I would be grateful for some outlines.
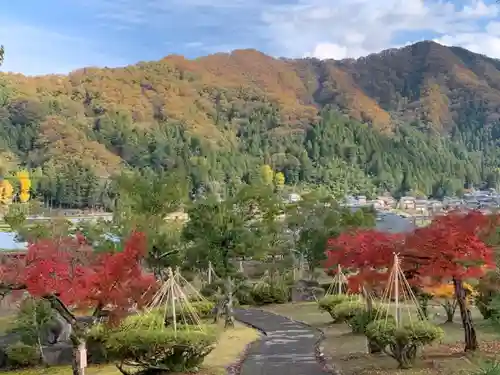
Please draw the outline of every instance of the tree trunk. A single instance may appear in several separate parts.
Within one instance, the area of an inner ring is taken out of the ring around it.
[[[452,323],[453,321],[457,306],[457,302],[455,298],[453,301],[447,300],[442,304],[446,314],[446,319],[445,323]]]
[[[363,286],[362,290],[363,296],[366,302],[366,308],[369,315],[370,316],[374,315],[373,308],[373,301],[369,292],[366,286]],[[367,347],[369,354],[378,354],[382,353],[382,350],[378,345],[367,338]]]
[[[471,314],[470,310],[467,305],[466,298],[466,292],[463,286],[463,281],[455,278],[453,280],[456,298],[460,312],[463,326],[464,330],[465,347],[464,349],[466,352],[471,351],[476,351],[478,348],[478,343],[476,333],[474,328]]]

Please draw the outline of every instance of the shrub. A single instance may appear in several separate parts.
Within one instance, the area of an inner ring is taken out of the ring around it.
[[[403,326],[397,327],[393,319],[374,321],[367,325],[365,333],[369,340],[375,343],[389,355],[397,360],[401,369],[411,368],[415,361],[418,348],[441,339],[444,334],[442,329],[426,321],[419,321],[412,324],[404,324]]]
[[[494,359],[490,359],[483,361],[478,365],[478,369],[471,374],[472,375],[500,375],[500,363],[498,360]]]
[[[52,322],[54,317],[53,311],[47,301],[43,300],[36,300],[30,297],[23,300],[21,304],[15,320],[14,325],[10,328],[9,332],[19,334],[21,338],[21,342],[28,345],[33,345],[37,344],[39,338],[44,339],[44,335]]]
[[[208,327],[204,327],[204,332],[181,329],[174,330],[169,328],[161,329],[122,329],[107,333],[105,340],[105,346],[108,357],[122,365],[134,367],[145,373],[152,370],[175,372],[182,372],[194,370],[201,364],[206,356],[214,349],[216,341],[215,332]]]
[[[351,328],[352,332],[358,334],[365,334],[367,326],[376,319],[381,319],[387,317],[390,319],[394,319],[388,314],[387,308],[379,306],[374,306],[371,311],[367,311],[365,307],[359,310],[349,319],[347,323]]]
[[[28,345],[21,342],[18,342],[11,345],[7,346],[6,353],[8,361],[8,365],[13,368],[31,367],[36,365],[40,363],[40,353],[35,346]]]
[[[340,304],[344,302],[351,301],[357,301],[359,297],[346,295],[340,294],[342,295],[332,295],[326,296],[322,298],[318,301],[319,308],[321,311],[328,312],[332,318],[335,323],[341,322],[343,321],[338,319],[334,312],[335,307]]]
[[[177,304],[175,310],[175,315],[177,324],[182,324],[195,325],[199,323],[199,321],[195,321],[193,313],[196,313],[197,317],[201,319],[206,319],[210,317],[214,308],[215,304],[209,301],[195,301],[197,302],[192,302],[187,306],[184,302],[181,306],[181,304]],[[165,308],[161,307],[153,310],[153,313],[158,315],[164,318],[164,324],[168,325],[173,323],[173,316],[171,307],[168,309],[165,317]],[[152,317],[146,317],[146,319],[153,319]]]
[[[495,297],[500,295],[500,272],[496,270],[487,273],[486,275],[481,278],[477,286],[476,291],[475,302],[478,309],[483,316],[484,319],[488,319],[491,317],[492,311],[490,307],[491,302]]]
[[[258,282],[260,283],[255,284],[251,291],[251,297],[256,305],[277,304],[282,304],[288,302],[290,294],[289,289],[286,285],[279,283]]]
[[[252,305],[254,302],[251,295],[252,287],[247,281],[246,279],[239,274],[236,274],[233,280],[233,300],[235,304],[246,305]],[[217,302],[219,296],[225,295],[225,280],[218,280],[206,285],[201,289],[200,293],[211,301],[215,303]]]
[[[357,314],[363,312],[366,308],[364,303],[358,300],[347,300],[335,306],[333,310],[333,314],[339,322],[347,322],[351,319]]]

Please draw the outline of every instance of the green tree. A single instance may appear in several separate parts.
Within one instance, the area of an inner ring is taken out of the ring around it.
[[[119,197],[114,215],[114,221],[118,237],[122,238],[133,229],[146,233],[148,241],[148,255],[146,259],[148,264],[153,270],[157,277],[162,277],[162,270],[167,266],[177,266],[180,261],[180,253],[182,249],[179,224],[169,216],[175,213],[182,214],[187,197],[187,179],[181,171],[173,171],[159,174],[151,173],[125,173],[120,176],[117,181]]]
[[[312,193],[303,196],[301,201],[293,205],[289,206],[286,220],[287,226],[294,237],[294,250],[302,256],[307,262],[311,271],[318,267],[325,258],[325,250],[328,239],[336,237],[345,231],[355,228],[370,228],[376,225],[375,212],[370,209],[362,209],[354,210],[348,207],[339,206],[337,202],[332,198],[328,196],[321,196],[316,193]]]
[[[231,260],[251,256],[261,256],[263,252],[267,250],[262,235],[263,222],[269,222],[275,215],[275,206],[272,202],[273,198],[269,193],[269,187],[253,186],[245,186],[233,197],[222,201],[212,198],[202,200],[194,204],[188,211],[189,219],[183,230],[183,238],[190,243],[188,257],[190,264],[198,268],[205,269],[210,261],[220,277],[225,277],[231,274],[234,270]]]

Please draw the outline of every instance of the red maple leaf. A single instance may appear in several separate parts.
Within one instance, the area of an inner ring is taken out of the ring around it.
[[[26,289],[33,297],[57,296],[65,306],[78,308],[107,308],[113,318],[120,316],[134,306],[143,304],[147,301],[148,291],[154,292],[156,286],[154,277],[144,271],[141,262],[145,254],[146,244],[143,233],[134,232],[127,241],[123,251],[95,252],[82,235],[52,239],[42,239],[30,244],[26,256],[6,258],[0,268],[0,274],[4,289]]]
[[[331,269],[340,265],[348,278],[350,290],[359,291],[360,287],[365,284],[369,284],[373,287],[382,285],[388,279],[390,268],[394,259],[394,253],[399,252],[403,237],[400,235],[391,234],[374,230],[360,230],[341,234],[339,237],[329,240],[326,252],[326,260],[324,264],[327,269]]]

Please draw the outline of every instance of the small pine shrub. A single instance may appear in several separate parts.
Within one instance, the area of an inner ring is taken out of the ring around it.
[[[205,326],[203,332],[183,329],[174,330],[169,328],[163,329],[122,329],[107,333],[104,341],[108,358],[119,363],[137,368],[141,372],[146,373],[154,369],[166,372],[187,372],[197,369],[202,363],[205,357],[214,349],[217,337],[214,331]]]
[[[338,319],[338,318],[335,314],[334,310],[336,306],[344,302],[350,301],[354,301],[358,300],[358,296],[350,296],[342,294],[338,295],[332,295],[326,296],[322,298],[318,301],[319,310],[329,313],[335,323],[342,322],[342,319]]]
[[[421,321],[397,327],[393,319],[383,320],[377,320],[372,322],[367,325],[365,334],[369,340],[377,344],[377,346],[387,352],[397,360],[401,369],[407,369],[412,367],[416,359],[417,351],[420,347],[430,344],[441,339],[445,335],[442,329],[426,321]]]
[[[290,296],[289,287],[283,284],[279,283],[258,282],[252,289],[251,292],[251,297],[256,305],[277,304],[283,304],[288,302]]]
[[[14,368],[18,368],[31,367],[35,366],[40,363],[40,358],[41,358],[39,350],[34,346],[28,345],[21,342],[18,342],[11,345],[7,346],[6,350],[7,360],[9,367]]]
[[[379,306],[374,306],[371,312],[367,311],[364,307],[355,312],[354,316],[351,317],[347,322],[351,329],[353,333],[358,334],[365,334],[366,327],[377,318],[382,319],[383,316],[384,320],[387,315],[389,319],[393,319],[388,313],[387,308]]]
[[[352,318],[358,314],[362,313],[365,309],[365,304],[360,301],[356,301],[348,300],[335,306],[333,310],[333,313],[337,321],[342,322],[349,322]]]

